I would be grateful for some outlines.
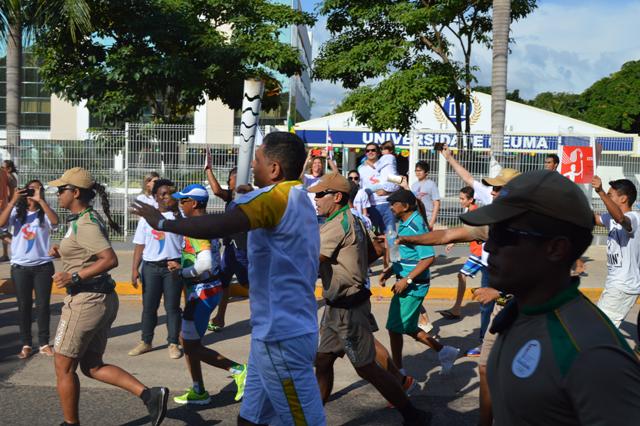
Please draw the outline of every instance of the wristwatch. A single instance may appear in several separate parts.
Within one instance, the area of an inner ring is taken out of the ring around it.
[[[74,285],[78,285],[80,284],[82,280],[78,273],[79,272],[74,272],[71,277],[72,284]]]
[[[411,285],[413,283],[413,279],[409,277],[407,277],[407,284]]]

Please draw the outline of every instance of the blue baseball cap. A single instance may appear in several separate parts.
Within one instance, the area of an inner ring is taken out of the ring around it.
[[[199,202],[207,202],[209,198],[208,192],[204,186],[200,184],[190,184],[181,190],[172,194],[173,198],[180,199],[185,199],[187,198],[195,200]]]

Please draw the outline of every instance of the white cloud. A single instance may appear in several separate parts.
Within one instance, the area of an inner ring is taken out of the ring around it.
[[[549,91],[581,92],[596,81],[618,70],[626,61],[640,59],[640,28],[637,24],[637,18],[640,14],[640,2],[604,2],[591,0],[583,2],[542,3],[534,13],[512,26],[512,36],[515,42],[511,47],[512,52],[509,58],[508,79],[509,90],[520,89],[522,97],[531,98],[540,92]],[[478,79],[480,85],[491,85],[491,52],[486,49],[477,48],[473,59],[480,68]]]
[[[637,22],[640,11],[640,1],[608,1],[588,0],[577,2],[563,0],[559,2],[540,1],[538,9],[526,18],[513,24],[511,35],[514,39],[508,67],[508,90],[520,89],[522,97],[531,98],[540,92],[553,91],[580,92],[598,80],[616,71],[627,61],[640,59],[640,26]],[[340,85],[314,81],[312,88],[312,97],[316,102],[312,109],[313,117],[320,116],[331,110],[342,98],[346,92]],[[475,45],[474,63],[480,67],[477,77],[479,85],[491,85],[491,51]],[[325,18],[321,17],[314,28],[314,56],[318,51],[320,45],[329,38]]]

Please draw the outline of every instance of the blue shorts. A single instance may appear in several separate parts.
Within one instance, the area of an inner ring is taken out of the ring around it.
[[[219,303],[222,295],[222,287],[218,286],[207,290],[208,294],[206,298],[202,298],[194,297],[187,301],[182,316],[182,320],[181,333],[184,340],[200,340],[206,333],[209,320],[212,312]]]
[[[470,255],[459,272],[464,275],[468,276],[472,278],[483,268],[482,260],[478,257],[474,255]]]
[[[226,288],[230,285],[234,275],[235,275],[239,283],[249,285],[248,270],[248,261],[246,251],[238,248],[233,244],[225,245],[225,247],[221,264],[221,279],[223,287]]]
[[[248,365],[248,372],[244,396],[240,410],[241,417],[255,424],[307,425],[314,426],[326,424],[323,406],[317,380],[314,373],[314,365],[318,344],[318,333],[311,333],[285,340],[268,342],[252,339]]]

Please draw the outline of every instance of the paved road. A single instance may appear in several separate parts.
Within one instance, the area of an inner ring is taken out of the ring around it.
[[[468,246],[461,245],[455,247],[451,254],[446,255],[442,247],[436,247],[437,258],[434,265],[430,268],[432,276],[432,287],[457,288],[457,273],[469,255]],[[592,245],[582,258],[586,261],[587,274],[581,278],[581,288],[603,288],[607,272],[606,261],[606,246],[598,245]],[[115,243],[114,247],[119,259],[119,266],[110,272],[115,281],[122,282],[130,282],[131,276],[131,266],[133,253],[131,244],[121,243]],[[8,262],[0,263],[0,280],[10,278],[10,266]],[[374,275],[372,279],[373,286],[377,286],[377,275],[381,269],[381,264],[379,261],[373,269]],[[469,287],[479,286],[479,279],[469,280]],[[55,261],[56,270],[60,270],[61,266],[60,261]]]
[[[55,425],[62,420],[55,387],[52,359],[37,354],[25,362],[14,357],[21,347],[18,342],[15,298],[0,295],[0,400],[1,425]],[[449,376],[440,376],[436,353],[409,339],[405,339],[405,369],[420,382],[420,390],[411,398],[415,404],[434,413],[434,425],[472,425],[476,423],[478,390],[475,360],[461,357]],[[139,341],[139,321],[141,306],[136,297],[121,297],[120,311],[111,333],[105,360],[125,368],[148,385],[167,385],[174,396],[190,385],[183,360],[168,359],[165,340],[164,312],[160,312],[161,325],[156,328],[155,351],[136,358],[127,357],[126,352]],[[334,394],[326,409],[329,425],[383,425],[400,424],[401,417],[395,410],[386,408],[386,403],[371,386],[360,380],[346,360],[337,360]],[[81,419],[84,425],[147,425],[146,409],[138,399],[118,389],[81,377]],[[166,425],[199,425],[234,424],[240,405],[233,402],[234,387],[225,372],[205,367],[205,383],[213,398],[212,404],[206,407],[188,408],[170,402]],[[228,312],[228,324],[222,333],[210,333],[205,338],[205,342],[234,360],[245,361],[249,342],[248,304],[245,299],[231,303]],[[477,303],[468,303],[464,308],[465,317],[458,322],[445,321],[434,311],[449,307],[450,301],[428,300],[427,304],[432,320],[443,343],[467,349],[475,345],[479,321]],[[384,301],[372,304],[380,326],[384,326],[388,304]],[[62,298],[53,296],[52,336],[57,324]],[[623,332],[630,338],[636,338],[633,324],[623,323]],[[376,336],[388,345],[387,333],[378,332]],[[638,307],[628,317],[635,322]]]

